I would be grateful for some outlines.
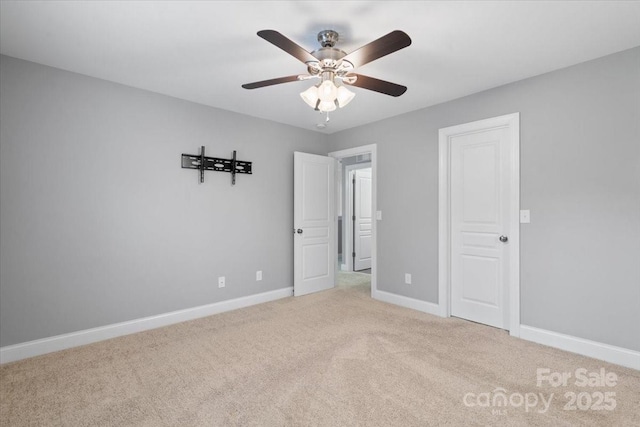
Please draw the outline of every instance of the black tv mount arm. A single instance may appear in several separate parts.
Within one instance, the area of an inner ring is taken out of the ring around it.
[[[202,145],[200,155],[182,154],[181,160],[182,162],[182,168],[193,169],[198,169],[200,172],[200,182],[204,183],[204,171],[207,170],[232,173],[232,185],[235,185],[235,173],[252,174],[252,162],[242,161],[236,160],[236,152],[234,149],[232,159],[225,159],[205,156],[205,147]]]

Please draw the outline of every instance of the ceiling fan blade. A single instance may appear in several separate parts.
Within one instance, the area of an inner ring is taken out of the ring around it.
[[[358,78],[352,83],[348,83],[350,85],[392,96],[397,97],[405,93],[408,87],[386,81],[358,74],[349,74],[348,76],[355,76]]]
[[[283,77],[267,80],[256,82],[241,85],[244,89],[254,89],[274,85],[290,82],[296,81],[300,80],[300,76],[296,75],[291,76]]]
[[[274,30],[261,30],[256,34],[260,37],[278,47],[304,63],[309,62],[317,62],[318,60],[307,51],[280,33]]]
[[[354,65],[355,68],[357,68],[382,57],[406,47],[410,45],[412,41],[408,35],[402,31],[396,30],[366,45],[347,55],[342,59],[347,61]]]

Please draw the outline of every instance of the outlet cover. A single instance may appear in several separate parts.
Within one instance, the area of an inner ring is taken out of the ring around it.
[[[405,284],[411,284],[412,282],[412,278],[411,274],[407,273],[405,273]]]
[[[262,279],[262,272],[261,270],[256,272],[256,281],[261,281]]]
[[[225,282],[225,278],[224,276],[220,276],[218,279],[218,287],[220,288],[224,288],[226,286]]]

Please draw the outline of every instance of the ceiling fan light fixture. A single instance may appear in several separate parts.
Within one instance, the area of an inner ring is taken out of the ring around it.
[[[318,106],[318,110],[321,112],[330,112],[336,110],[336,105],[335,101],[331,100],[333,101],[320,101],[319,105]]]
[[[318,88],[317,86],[313,86],[308,89],[300,94],[301,98],[303,99],[306,104],[315,109],[317,105],[319,97],[318,96]]]
[[[350,91],[344,86],[341,86],[337,88],[337,95],[336,99],[340,108],[342,108],[352,101],[356,94]]]
[[[337,96],[338,89],[332,80],[333,79],[325,79],[320,85],[318,89],[318,96],[321,101],[326,102],[330,102],[335,100]]]

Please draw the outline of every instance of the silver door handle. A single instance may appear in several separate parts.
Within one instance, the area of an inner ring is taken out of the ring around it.
[[[504,243],[506,243],[508,241],[508,237],[503,235],[502,234],[499,238],[500,241]]]

